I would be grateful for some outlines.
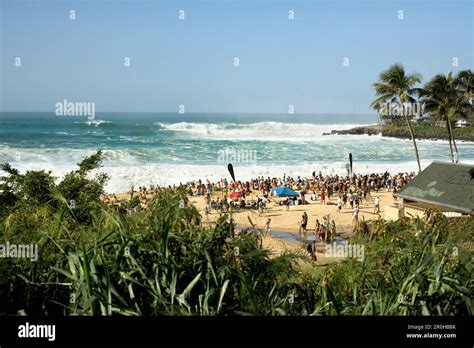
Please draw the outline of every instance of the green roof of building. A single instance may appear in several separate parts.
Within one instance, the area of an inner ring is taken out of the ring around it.
[[[433,162],[421,172],[409,183],[398,192],[394,196],[417,202],[421,202],[447,208],[461,212],[470,214],[474,214],[474,178],[471,177],[471,173],[474,169],[474,165],[457,164],[444,162]]]

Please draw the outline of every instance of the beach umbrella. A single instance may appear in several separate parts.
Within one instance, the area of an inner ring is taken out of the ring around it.
[[[228,170],[234,182],[236,181],[235,178],[233,166],[230,162],[228,165]]]
[[[233,192],[229,194],[228,197],[229,198],[233,200],[238,200],[240,198],[241,194],[240,192]]]
[[[273,190],[273,194],[276,196],[281,197],[294,197],[298,196],[298,194],[290,188],[282,186],[283,187],[279,187]]]

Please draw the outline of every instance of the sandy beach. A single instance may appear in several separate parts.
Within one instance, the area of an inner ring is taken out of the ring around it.
[[[307,201],[308,204],[292,206],[287,211],[285,206],[281,206],[277,203],[285,198],[274,197],[272,196],[263,213],[259,214],[257,210],[249,209],[237,209],[232,211],[233,218],[238,225],[251,227],[249,219],[255,224],[257,228],[263,228],[268,218],[272,219],[270,225],[272,229],[298,233],[299,225],[302,215],[305,211],[309,216],[308,228],[308,232],[314,231],[316,219],[322,222],[323,217],[329,214],[331,220],[335,221],[338,232],[350,233],[354,225],[352,221],[353,218],[349,203],[339,213],[337,207],[337,196],[331,197],[331,200],[326,200],[326,204],[322,204],[318,201]],[[394,206],[394,199],[391,192],[386,192],[386,190],[382,190],[377,193],[372,192],[372,197],[367,196],[368,200],[363,200],[360,206],[359,220],[370,220],[377,219],[380,215],[374,213],[374,208],[373,199],[377,194],[380,198],[381,204],[381,208],[380,217],[386,217],[388,210]],[[195,196],[189,197],[191,203],[195,205],[200,212],[204,217],[204,222],[214,222],[218,217],[220,213],[213,210],[206,216],[204,212],[205,205],[204,196]],[[212,198],[222,198],[222,192],[217,192],[212,194]],[[246,200],[257,200],[257,196],[251,193]]]
[[[324,216],[329,215],[330,221],[335,220],[337,235],[350,236],[353,232],[354,224],[352,210],[349,203],[338,212],[337,205],[337,195],[333,195],[330,200],[326,198],[326,205],[318,201],[307,200],[307,204],[291,206],[287,211],[287,207],[278,203],[285,198],[272,196],[264,211],[260,213],[255,209],[239,209],[235,208],[229,211],[238,227],[250,227],[254,226],[259,229],[263,229],[265,224],[270,217],[271,221],[270,226],[272,231],[284,231],[297,236],[302,215],[305,211],[308,216],[308,236],[314,235],[316,219],[322,222]],[[360,203],[359,222],[363,219],[367,221],[374,220],[380,217],[387,219],[394,219],[395,203],[392,192],[388,192],[385,188],[373,193]],[[263,247],[268,250],[274,255],[279,255],[286,251],[290,251],[307,255],[306,250],[300,245],[272,236],[264,236],[263,241]],[[189,202],[195,206],[203,217],[202,221],[204,225],[212,225],[220,215],[220,211],[212,209],[209,214],[205,214],[205,196],[189,196]],[[324,252],[317,252],[318,264],[322,264],[335,261],[335,259],[325,256]],[[377,195],[380,199],[380,214],[375,214],[373,201]],[[258,199],[258,190],[245,195],[248,202]],[[216,191],[211,194],[211,199],[219,199],[226,195],[221,191]],[[120,193],[116,196],[121,200],[128,199],[131,195],[127,193]]]
[[[353,232],[354,225],[352,211],[349,204],[339,212],[337,208],[337,196],[333,196],[330,200],[326,200],[326,204],[323,204],[319,201],[307,201],[308,204],[292,206],[287,210],[286,206],[279,206],[279,201],[285,199],[278,197],[272,197],[269,203],[261,214],[258,210],[250,209],[237,209],[232,211],[232,216],[238,226],[252,227],[251,222],[256,228],[263,229],[268,218],[271,218],[270,230],[286,231],[298,235],[299,226],[302,215],[305,211],[308,215],[308,235],[314,234],[316,219],[322,222],[323,217],[329,215],[330,221],[334,220],[336,224],[337,233],[346,236],[350,236]],[[373,192],[372,196],[367,196],[367,200],[363,200],[359,207],[360,211],[359,216],[359,222],[364,218],[366,221],[376,219],[380,217],[391,218],[387,212],[394,208],[394,199],[391,192],[388,192],[384,189],[377,193]],[[285,251],[294,251],[292,252],[305,251],[302,247],[275,237],[264,237],[263,246],[276,255],[280,254]],[[212,210],[210,214],[205,215],[205,201],[203,196],[190,197],[190,202],[196,206],[203,217],[203,223],[211,223],[216,221],[219,216],[219,211]],[[374,208],[373,199],[379,195],[381,203],[381,208],[380,215],[373,212]],[[325,263],[332,260],[325,256],[323,252],[317,252],[318,264]],[[256,194],[250,194],[246,199],[251,201],[257,199]],[[212,194],[212,198],[218,198],[222,197],[222,191]]]

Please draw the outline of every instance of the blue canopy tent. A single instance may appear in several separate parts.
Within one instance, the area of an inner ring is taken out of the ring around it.
[[[287,187],[279,187],[277,188],[272,190],[272,191],[275,196],[282,197],[295,197],[299,195],[294,191],[291,189]]]

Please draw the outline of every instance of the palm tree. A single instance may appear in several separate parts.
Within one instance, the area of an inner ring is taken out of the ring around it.
[[[458,162],[458,152],[452,127],[452,121],[457,118],[467,116],[472,108],[472,106],[469,102],[469,97],[472,92],[472,71],[462,71],[455,75],[451,72],[446,75],[442,74],[438,74],[425,84],[424,88],[420,90],[421,99],[424,103],[425,109],[433,115],[446,123],[451,156],[453,164]]]
[[[459,72],[457,76],[459,79],[459,87],[461,92],[464,93],[471,105],[474,105],[474,75],[472,71],[470,70],[464,70]]]
[[[421,75],[417,73],[411,74],[406,74],[404,67],[400,64],[394,64],[385,71],[380,74],[379,81],[373,84],[377,99],[373,101],[372,106],[375,110],[380,110],[380,106],[389,103],[397,103],[402,104],[415,101],[414,95],[418,94],[418,88],[412,87],[416,84],[421,82]],[[420,161],[416,141],[410,119],[405,111],[403,115],[411,137],[419,171],[421,171]]]

